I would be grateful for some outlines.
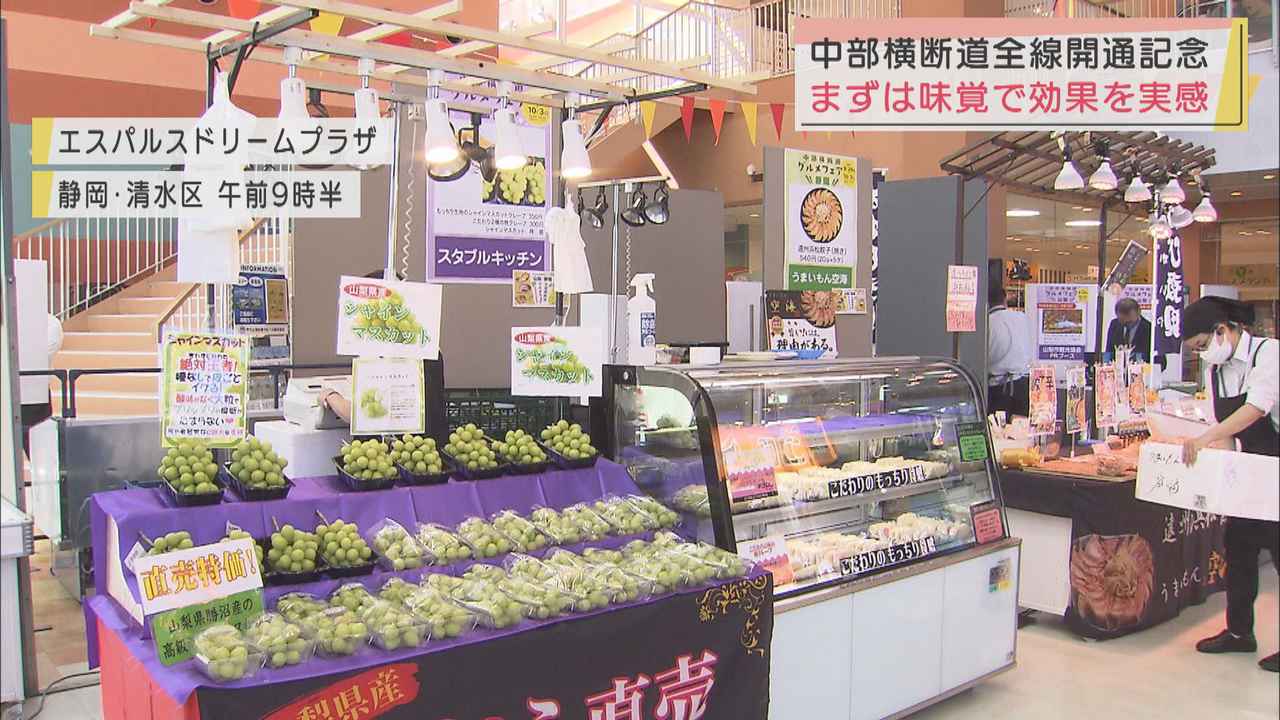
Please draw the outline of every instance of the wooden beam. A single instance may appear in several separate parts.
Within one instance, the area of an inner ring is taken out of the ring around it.
[[[632,37],[615,35],[593,44],[583,47],[599,52],[611,54],[634,49],[637,41]],[[564,63],[566,58],[558,56],[538,53],[515,64],[533,70],[540,70]],[[569,47],[577,47],[570,44]]]
[[[121,28],[125,27],[138,19],[138,16],[129,9],[109,18],[101,24],[105,28]],[[144,0],[148,5],[161,6],[169,4],[173,0]]]
[[[594,78],[597,82],[606,82],[610,84],[614,84],[636,78],[645,76],[645,73],[633,72],[630,71]],[[709,56],[703,56],[696,58],[691,58],[681,62],[681,66],[695,66],[705,64],[711,61]],[[541,95],[548,91],[533,90],[531,93],[537,95]]]
[[[648,60],[618,57],[553,41],[524,38],[508,33],[449,22],[422,20],[411,15],[379,9],[340,0],[264,0],[270,3],[339,14],[368,21],[396,24],[426,32],[485,41],[503,47],[511,47],[624,68],[678,79],[747,94],[756,94],[755,85],[720,78],[705,72],[681,69],[670,64]]]
[[[440,50],[440,54],[451,57],[457,57],[484,50],[494,46],[494,43],[477,40],[473,40],[460,43],[451,47]],[[514,34],[526,38],[544,34],[556,30],[557,24],[553,19],[544,22],[518,27],[510,31]]]
[[[286,9],[277,7],[255,16],[251,21],[267,24],[283,19],[290,14],[286,12],[281,12]],[[204,42],[210,44],[220,44],[236,38],[236,33],[225,29],[204,38]]]
[[[264,44],[280,47],[292,46],[320,53],[342,55],[429,69],[439,69],[454,73],[503,80],[534,87],[599,96],[610,100],[623,100],[627,96],[624,90],[604,83],[547,73],[536,72],[513,66],[446,57],[432,52],[321,34],[306,30],[294,29],[268,39]],[[215,14],[168,7],[153,7],[135,1],[130,7],[141,16],[203,27],[219,27],[231,32],[233,37],[252,30],[254,22]]]
[[[377,41],[401,31],[404,27],[392,24],[379,24],[354,33],[347,36],[353,39],[365,41]],[[449,0],[449,1],[416,13],[416,17],[433,20],[438,20],[458,12],[462,9],[460,0]]]

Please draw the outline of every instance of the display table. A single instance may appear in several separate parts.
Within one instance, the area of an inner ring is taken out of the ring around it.
[[[768,705],[769,650],[772,634],[771,576],[757,569],[751,575],[579,615],[545,621],[527,621],[502,630],[478,629],[448,641],[429,641],[424,648],[383,651],[370,647],[350,658],[315,658],[301,666],[263,671],[254,678],[220,686],[207,679],[189,662],[164,668],[127,604],[137,585],[123,576],[111,593],[100,594],[85,604],[91,664],[102,666],[104,715],[108,718],[222,718],[377,717],[396,707],[387,717],[579,717],[588,709],[615,707],[612,717],[638,703],[648,718],[664,701],[671,713],[705,707],[704,718],[766,718]],[[96,494],[93,504],[95,566],[101,579],[121,572],[108,548],[128,548],[139,529],[151,535],[187,528],[199,544],[219,539],[228,519],[257,536],[270,526],[271,518],[310,528],[315,510],[367,526],[387,516],[410,528],[423,521],[453,526],[466,517],[509,508],[525,514],[536,505],[559,507],[613,493],[636,492],[626,471],[603,460],[594,468],[476,482],[344,494],[331,478],[301,479],[286,500],[256,503],[230,502],[202,508],[172,508],[157,490],[133,490]],[[342,582],[358,581],[375,590],[390,576],[415,580],[422,572],[375,572],[367,577],[265,589],[267,606],[286,591],[328,594]],[[604,539],[594,545],[619,545],[637,536]],[[457,574],[470,563],[431,570]]]
[[[1082,636],[1097,639],[1117,637],[1156,625],[1177,616],[1184,607],[1202,603],[1212,593],[1225,588],[1224,518],[1206,513],[1181,510],[1136,500],[1134,478],[1092,479],[1033,470],[1004,470],[1001,482],[1011,535],[1022,537],[1024,558],[1019,603],[1024,607],[1063,616],[1072,630]]]

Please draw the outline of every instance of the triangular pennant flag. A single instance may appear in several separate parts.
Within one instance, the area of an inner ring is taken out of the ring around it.
[[[694,107],[694,98],[685,94],[682,98],[681,116],[683,127],[687,142],[691,141]]]
[[[320,12],[317,16],[311,20],[309,26],[311,30],[318,33],[336,36],[340,31],[344,20],[344,16],[336,13],[324,12]]]
[[[656,102],[651,100],[640,101],[641,115],[644,129],[644,133],[646,140],[650,138],[652,134],[652,129],[656,108]]]
[[[715,138],[715,144],[718,145],[723,124],[723,120],[726,107],[726,101],[721,99],[711,99],[709,102],[709,107]]]
[[[757,142],[757,120],[758,104],[755,102],[739,102],[741,108],[749,136],[752,145],[755,146]]]
[[[382,38],[380,41],[387,44],[405,47],[412,47],[412,33],[408,30],[402,30]]]
[[[781,103],[770,103],[770,109],[778,141],[782,139],[783,127],[783,120],[785,108],[785,104]]]
[[[147,26],[148,30],[154,30],[154,29],[158,21],[154,18],[147,18]]]
[[[261,12],[261,4],[260,0],[228,0],[228,8],[231,16],[238,19],[247,20],[253,18]]]

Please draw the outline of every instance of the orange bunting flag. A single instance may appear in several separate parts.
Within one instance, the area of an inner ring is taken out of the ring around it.
[[[339,34],[344,20],[344,16],[339,14],[327,12],[320,12],[317,16],[310,21],[310,29],[315,32],[335,36]]]
[[[652,129],[656,108],[656,102],[650,100],[640,101],[640,108],[643,125],[645,138],[648,139],[652,136]]]
[[[773,122],[778,139],[781,140],[783,131],[783,120],[785,108],[785,104],[781,103],[771,103],[770,106]]]
[[[709,109],[715,137],[715,144],[718,145],[723,124],[723,120],[726,107],[726,101],[721,99],[712,99],[708,101],[709,103]]]
[[[402,30],[382,38],[380,41],[387,44],[405,47],[412,47],[412,36],[410,31],[406,30]]]
[[[681,113],[682,123],[687,142],[691,141],[691,135],[693,122],[694,106],[694,98],[688,95],[681,97],[682,102]]]
[[[253,18],[261,12],[261,4],[260,0],[228,0],[228,8],[231,16],[238,19],[247,20]]]
[[[739,104],[747,127],[747,131],[752,145],[755,146],[757,142],[757,118],[758,104],[755,102],[740,102]]]

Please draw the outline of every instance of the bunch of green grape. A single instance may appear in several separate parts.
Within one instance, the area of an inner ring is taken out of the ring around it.
[[[658,528],[658,522],[635,504],[624,498],[613,497],[593,502],[592,508],[612,526],[615,534],[622,535],[637,534]]]
[[[187,531],[176,531],[165,534],[151,541],[151,545],[145,554],[151,556],[159,555],[176,550],[188,549],[194,546],[190,533]]]
[[[248,532],[233,524],[227,524],[227,533],[223,540],[247,539],[254,540]],[[263,565],[264,557],[264,549],[255,541],[253,545],[259,566]]]
[[[365,416],[372,418],[381,418],[386,416],[388,411],[382,401],[380,392],[376,389],[371,388],[365,390],[361,393],[360,402],[361,409]]]
[[[507,577],[507,573],[503,567],[486,563],[478,563],[468,568],[463,574],[463,580],[482,580],[494,582],[498,581]]]
[[[575,607],[577,612],[588,612],[606,607],[614,599],[621,601],[626,597],[622,590],[612,588],[605,582],[603,569],[581,569],[559,568],[557,574],[557,582],[573,595],[580,598]],[[617,568],[607,568],[613,571]]]
[[[228,624],[217,624],[204,629],[195,637],[194,642],[198,663],[208,677],[218,682],[232,682],[253,675],[261,666],[263,658],[260,652],[247,642],[239,630]]]
[[[246,638],[263,653],[266,665],[272,669],[303,663],[308,659],[313,648],[312,644],[302,636],[301,627],[289,622],[279,613],[266,613],[254,620],[246,632]]]
[[[397,472],[391,460],[387,445],[379,440],[355,440],[341,447],[342,470],[355,479],[369,481],[396,478]]]
[[[564,545],[577,543],[582,541],[583,537],[577,525],[568,519],[561,513],[551,508],[539,507],[534,509],[530,515],[529,520],[537,529],[549,537],[554,543]]]
[[[419,647],[426,642],[428,635],[426,623],[415,617],[412,612],[398,605],[382,600],[376,600],[360,610],[359,616],[368,629],[374,644],[385,650]]]
[[[587,505],[583,503],[578,503],[562,509],[561,514],[564,520],[574,524],[585,540],[598,540],[608,535],[611,529],[607,521]]]
[[[266,555],[268,566],[275,572],[292,574],[313,572],[316,568],[316,559],[319,547],[319,539],[315,534],[297,529],[287,523],[272,534],[269,540],[270,547]]]
[[[528,178],[524,171],[528,164],[514,170],[499,170],[496,177],[496,181],[499,195],[502,200],[510,204],[522,204],[528,185]]]
[[[472,549],[453,533],[438,525],[427,523],[419,526],[417,538],[432,558],[431,564],[439,566],[449,565],[472,557]]]
[[[420,587],[426,588],[449,595],[463,584],[463,579],[455,576],[438,573],[427,573],[422,576],[419,583]]]
[[[341,607],[331,607],[323,611],[303,618],[299,623],[315,642],[317,651],[329,656],[344,656],[351,655],[358,651],[368,640],[368,629],[356,613]]]
[[[590,601],[583,597],[573,595],[554,583],[543,584],[531,582],[522,578],[508,577],[497,582],[498,590],[526,608],[525,614],[534,619],[546,619],[563,615],[572,612],[586,611],[590,609]]]
[[[308,593],[296,592],[291,592],[280,597],[276,603],[276,610],[286,621],[297,624],[308,617],[319,613],[329,608],[327,603]]]
[[[158,472],[175,491],[184,495],[206,494],[220,492],[220,488],[215,482],[218,470],[211,450],[207,449],[204,444],[190,441],[182,441],[175,447],[170,448],[162,459]]]
[[[274,452],[270,443],[251,436],[241,441],[232,452],[232,459],[228,469],[245,487],[258,489],[283,487],[285,483],[283,469],[288,465],[287,461]]]
[[[443,463],[433,438],[408,434],[404,434],[401,438],[397,439],[392,442],[390,455],[392,462],[418,475],[443,473]]]
[[[544,205],[546,197],[545,190],[546,172],[544,163],[540,159],[536,159],[519,169],[523,172],[528,185],[527,205]]]
[[[374,549],[394,571],[421,568],[425,561],[423,549],[404,527],[393,521],[388,521],[374,533]]]
[[[512,543],[491,524],[478,517],[469,517],[458,526],[458,533],[461,538],[470,545],[477,558],[491,558],[509,552],[512,548]]]
[[[505,563],[507,573],[511,576],[518,577],[527,581],[546,584],[556,582],[557,576],[556,567],[537,558],[521,554],[516,554],[509,557]]]
[[[571,424],[562,419],[544,429],[541,434],[542,440],[558,453],[563,456],[570,459],[585,459],[596,455],[597,451],[592,445],[590,436],[582,431],[581,425],[575,423]]]
[[[533,465],[547,462],[547,456],[535,439],[523,430],[507,431],[504,441],[495,441],[493,445],[495,450],[508,462],[519,465]]]
[[[476,623],[474,614],[449,599],[447,594],[431,587],[418,587],[405,598],[404,605],[418,619],[426,623],[432,638],[445,639],[456,637],[474,628]]]
[[[359,533],[358,526],[354,523],[346,522],[339,518],[328,524],[323,523],[317,526],[315,533],[319,537],[321,546],[321,555],[330,567],[339,568],[359,566],[369,564],[373,552]]]
[[[648,515],[653,518],[659,528],[668,529],[674,527],[680,523],[680,515],[648,495],[630,495],[627,499]]]
[[[548,537],[539,530],[530,520],[523,517],[510,510],[505,510],[493,515],[492,524],[505,536],[511,541],[513,552],[527,552],[543,549],[549,544]]]
[[[445,447],[445,451],[457,461],[471,471],[491,469],[497,467],[497,457],[487,440],[483,431],[473,424],[469,424],[450,433],[448,443]]]
[[[341,607],[353,612],[358,612],[369,605],[373,604],[376,600],[361,583],[351,582],[342,585],[329,596],[329,605],[333,607]]]
[[[391,577],[380,588],[378,594],[379,599],[403,605],[405,600],[418,587],[399,577]]]
[[[482,186],[482,202],[488,202],[493,198],[495,185],[494,181],[486,180],[482,176],[481,180]]]
[[[463,580],[463,584],[453,591],[453,597],[466,608],[476,614],[481,624],[494,628],[505,628],[516,624],[528,614],[529,607],[513,599],[501,591],[496,581],[480,579]]]

